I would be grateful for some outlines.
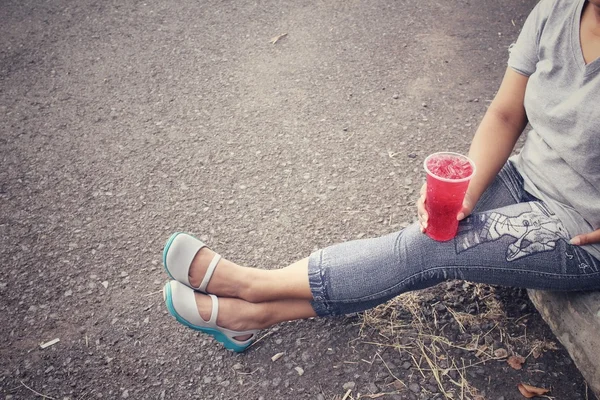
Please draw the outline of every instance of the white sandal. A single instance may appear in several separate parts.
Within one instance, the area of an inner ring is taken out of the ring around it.
[[[195,293],[192,289],[184,285],[177,281],[170,281],[164,286],[163,295],[169,313],[175,317],[178,322],[190,328],[207,334],[212,336],[229,350],[236,352],[243,352],[253,343],[256,338],[258,330],[238,331],[234,331],[217,326],[218,308],[218,299],[216,296],[209,294],[212,301],[212,309],[210,318],[207,322],[201,317],[196,306]],[[243,341],[238,340],[234,338],[245,335],[252,335],[251,337]]]
[[[193,287],[189,281],[189,271],[193,260],[196,255],[203,247],[208,247],[203,242],[192,236],[186,233],[177,232],[170,237],[165,246],[163,253],[163,265],[168,275],[173,279],[195,290],[206,294],[206,289],[217,265],[221,258],[220,254],[215,254],[207,269],[201,284],[197,287]]]

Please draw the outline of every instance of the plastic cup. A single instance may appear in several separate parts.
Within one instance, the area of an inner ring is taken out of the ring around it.
[[[433,239],[439,241],[447,241],[453,239],[456,235],[458,227],[457,216],[461,209],[467,188],[471,179],[475,172],[475,164],[466,156],[451,152],[440,152],[429,155],[424,161],[424,167],[427,174],[427,189],[425,205],[428,216],[426,234]]]

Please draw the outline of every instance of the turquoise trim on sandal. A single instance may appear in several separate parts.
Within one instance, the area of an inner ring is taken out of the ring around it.
[[[173,234],[172,234],[166,243],[163,252],[163,267],[168,275],[171,279],[175,280],[176,279],[172,276],[167,267],[167,259],[166,261],[168,251],[169,251],[171,245],[177,236],[181,234],[183,232],[177,232]]]

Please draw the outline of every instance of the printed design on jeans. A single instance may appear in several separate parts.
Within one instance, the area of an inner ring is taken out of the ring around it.
[[[460,253],[484,243],[491,242],[507,236],[516,239],[514,242],[510,243],[506,251],[506,260],[511,262],[536,253],[554,250],[558,240],[562,239],[568,241],[568,235],[562,223],[542,202],[529,202],[530,211],[526,211],[516,216],[508,216],[495,211],[487,213],[476,214],[468,218],[461,224],[455,240],[456,252]]]
[[[578,269],[581,274],[589,274],[596,273],[600,272],[597,263],[593,258],[585,253],[585,256],[579,248],[573,246],[569,246],[566,250],[565,255],[568,260],[572,260],[576,259],[576,265]],[[571,253],[569,249],[573,251]]]

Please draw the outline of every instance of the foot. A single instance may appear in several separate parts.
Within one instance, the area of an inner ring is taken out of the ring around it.
[[[228,260],[221,258],[218,263],[210,280],[206,289],[207,293],[228,297],[238,297],[240,285],[238,284],[241,271],[240,266]],[[195,256],[189,270],[189,283],[194,287],[198,287],[201,283],[212,260],[216,253],[208,247],[202,247]]]
[[[221,297],[219,300],[219,309],[216,323],[220,327],[235,331],[244,331],[264,328],[258,322],[260,319],[260,315],[257,315],[257,306],[240,299]],[[212,299],[207,295],[199,293],[195,293],[196,306],[201,317],[206,321],[210,319],[212,311]],[[233,337],[237,340],[242,341],[249,339],[252,334]]]

